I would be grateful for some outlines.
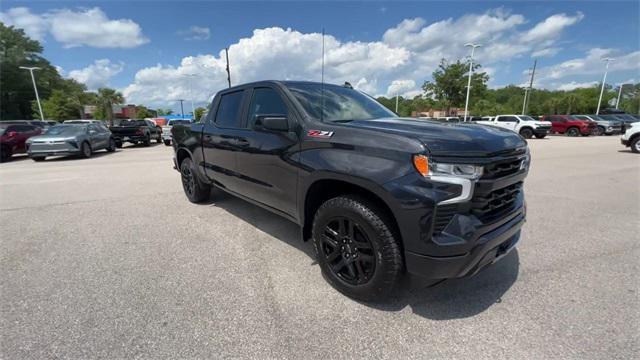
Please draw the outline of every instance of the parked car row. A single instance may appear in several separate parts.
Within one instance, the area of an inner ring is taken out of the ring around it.
[[[162,142],[162,129],[150,120],[124,120],[115,126],[107,127],[102,120],[67,120],[62,123],[54,122],[30,121],[12,121],[0,122],[0,156],[2,161],[7,161],[15,154],[26,153],[35,161],[42,161],[51,156],[64,156],[75,155],[88,158],[96,151],[105,150],[112,153],[117,148],[122,147],[125,142],[136,144],[140,143],[146,146],[150,146],[152,139],[158,143]]]

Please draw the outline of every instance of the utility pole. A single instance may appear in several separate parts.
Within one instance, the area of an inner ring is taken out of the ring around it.
[[[395,110],[396,114],[398,114],[399,98],[399,94],[397,90],[396,92],[396,101]]]
[[[622,89],[625,84],[621,83],[620,85],[619,92],[616,103],[616,109],[620,108],[619,107],[619,105],[621,98]]]
[[[180,102],[181,110],[181,117],[184,121],[184,114],[183,103],[184,99],[177,99],[179,100],[175,100]]]
[[[612,58],[603,58],[602,60],[606,62],[605,71],[603,78],[598,104],[597,108],[596,115],[599,115],[600,108],[604,90],[608,69],[610,62],[616,60]]]
[[[524,92],[524,98],[522,111],[521,115],[525,115],[527,99],[527,97],[529,89],[528,87],[525,87]]]
[[[31,76],[37,102],[40,114],[41,120],[44,121],[44,118],[42,109],[40,101],[36,83],[33,71],[35,70],[39,70],[42,68],[38,67],[27,67],[21,66],[18,68],[22,69],[27,70],[29,71]]]
[[[471,47],[470,63],[468,79],[468,83],[466,97],[465,108],[464,119],[465,123],[467,121],[468,111],[469,97],[470,95],[471,79],[473,71],[473,58],[474,52],[477,47],[481,47],[483,45],[471,43],[468,43],[463,46],[467,47]]]
[[[195,122],[195,113],[193,97],[192,82],[192,78],[197,76],[197,74],[190,73],[192,74],[185,74],[185,76],[189,77],[189,94],[192,110],[193,119]]]
[[[533,68],[531,74],[529,88],[528,87],[528,92],[525,92],[525,103],[523,107],[523,115],[526,114],[528,105],[530,101],[531,93],[532,95],[532,85],[534,80],[535,72],[537,64],[537,59],[535,59],[534,62]]]
[[[225,48],[226,60],[226,69],[228,77],[228,85],[229,89],[231,87],[231,83],[230,70],[229,63],[228,48]]]

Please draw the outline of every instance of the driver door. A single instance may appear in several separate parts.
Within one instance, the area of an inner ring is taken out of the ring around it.
[[[515,116],[498,116],[497,121],[498,126],[514,131],[515,131],[519,121]]]

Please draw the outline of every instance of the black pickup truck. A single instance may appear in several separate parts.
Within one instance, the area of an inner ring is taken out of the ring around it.
[[[524,180],[528,172],[530,157],[526,140],[509,130],[472,124],[438,122],[398,117],[369,96],[350,87],[308,82],[264,81],[225,89],[217,94],[206,117],[200,123],[173,126],[175,166],[180,172],[184,191],[189,200],[197,203],[208,199],[213,186],[267,209],[299,224],[303,240],[312,239],[319,264],[328,281],[345,295],[364,300],[377,299],[390,293],[405,271],[435,280],[470,276],[501,258],[515,247],[525,220]]]
[[[162,129],[150,120],[122,120],[118,126],[112,126],[109,128],[113,135],[117,147],[122,147],[124,142],[129,142],[134,144],[141,143],[145,146],[150,146],[152,139],[160,143],[162,142]]]

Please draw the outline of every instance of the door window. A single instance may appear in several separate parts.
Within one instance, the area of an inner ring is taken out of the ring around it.
[[[516,122],[517,120],[517,118],[513,116],[500,116],[502,117],[498,117],[497,121],[500,122]]]
[[[237,128],[241,127],[241,120],[239,114],[243,96],[243,91],[239,91],[222,95],[219,104],[215,119],[215,123],[220,127]]]
[[[259,115],[288,115],[288,111],[286,105],[278,93],[274,89],[268,88],[257,88],[254,90],[249,112],[248,127],[252,127],[255,122],[256,117]]]

